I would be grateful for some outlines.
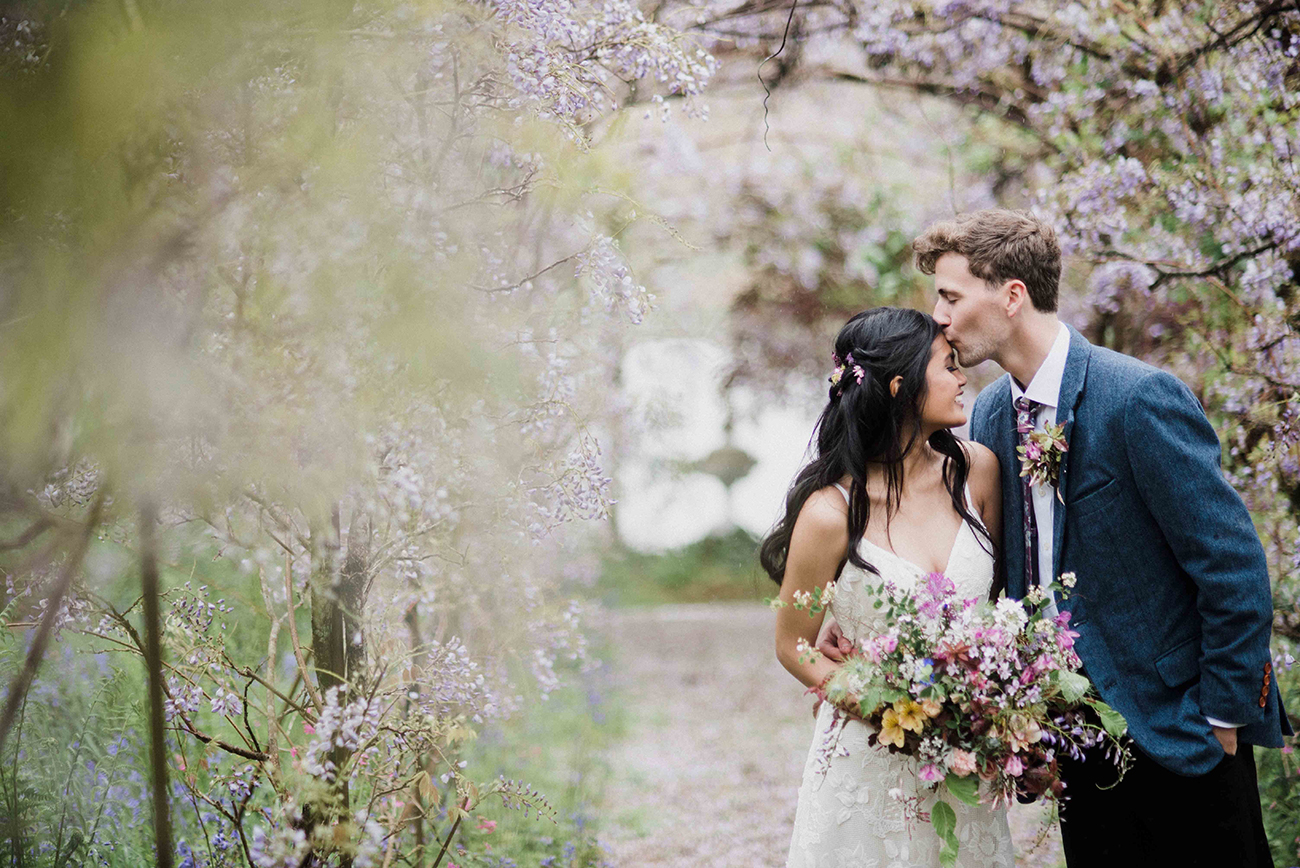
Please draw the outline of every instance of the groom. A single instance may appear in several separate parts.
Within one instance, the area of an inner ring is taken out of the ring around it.
[[[1263,831],[1252,745],[1277,748],[1291,731],[1273,679],[1269,643],[1273,613],[1266,559],[1247,509],[1221,473],[1219,440],[1192,392],[1174,376],[1124,355],[1095,346],[1056,318],[1061,255],[1053,229],[1026,212],[984,210],[932,226],[913,242],[918,268],[935,279],[935,317],[966,367],[992,358],[1008,373],[979,394],[971,417],[972,438],[994,450],[1001,463],[1004,537],[1002,550],[1008,594],[1016,598],[1066,572],[1077,574],[1077,586],[1065,603],[1086,672],[1106,702],[1126,716],[1135,745],[1135,763],[1116,787],[1114,767],[1101,759],[1062,765],[1069,798],[1062,812],[1063,845],[1071,868],[1131,865],[1273,866]],[[1030,486],[1016,450],[1031,432],[1050,424],[1061,425],[1067,446],[1055,483]]]

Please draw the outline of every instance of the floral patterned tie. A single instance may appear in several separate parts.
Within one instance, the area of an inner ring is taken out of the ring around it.
[[[1023,503],[1023,521],[1025,556],[1024,576],[1026,593],[1038,585],[1037,571],[1038,535],[1032,495],[1032,485],[1028,475],[1022,475],[1021,479]],[[1034,431],[1037,413],[1042,404],[1022,396],[1015,401],[1016,417],[1016,427],[1019,445],[1024,446],[1028,444],[1028,435]]]

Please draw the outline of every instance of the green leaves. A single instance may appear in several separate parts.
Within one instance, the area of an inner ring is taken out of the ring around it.
[[[956,816],[952,807],[945,802],[939,801],[935,805],[931,813],[931,822],[941,842],[940,861],[943,868],[955,868],[959,850],[959,843],[955,834]]]
[[[1091,686],[1087,677],[1079,673],[1062,670],[1055,670],[1051,676],[1051,681],[1059,687],[1062,697],[1067,703],[1075,704],[1081,701]]]
[[[959,800],[971,806],[979,806],[978,793],[979,779],[973,775],[962,777],[949,773],[945,779],[945,784],[950,793]]]
[[[866,691],[859,702],[860,712],[864,717],[873,713],[885,705],[906,698],[908,694],[904,691],[898,689],[881,686],[873,686]]]
[[[1089,704],[1096,710],[1103,727],[1110,736],[1117,739],[1125,735],[1128,729],[1126,720],[1123,715],[1101,700],[1089,700]]]

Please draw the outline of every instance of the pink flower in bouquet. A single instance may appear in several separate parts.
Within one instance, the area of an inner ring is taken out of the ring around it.
[[[955,593],[955,584],[951,579],[941,572],[932,572],[925,577],[925,587],[930,596],[936,599],[943,599]]]
[[[1005,760],[1004,771],[1009,775],[1013,777],[1019,777],[1024,771],[1024,764],[1017,755],[1013,754]]]
[[[918,775],[921,780],[928,783],[940,783],[947,775],[937,765],[931,764],[927,764],[921,768]]]
[[[1013,717],[1010,738],[1011,745],[1014,752],[1025,750],[1031,745],[1041,741],[1043,733],[1036,721],[1018,715]]]
[[[947,604],[941,599],[927,598],[923,598],[918,606],[918,610],[921,615],[928,619],[935,619],[939,618]]]
[[[942,711],[942,707],[941,703],[932,698],[927,698],[920,701],[920,706],[922,710],[928,717],[933,718],[937,716]]]
[[[946,760],[947,765],[958,777],[965,777],[977,771],[977,763],[975,755],[968,751],[960,749],[954,749],[949,754]]]
[[[879,650],[886,655],[894,652],[897,646],[897,637],[891,634],[887,634],[878,638]]]

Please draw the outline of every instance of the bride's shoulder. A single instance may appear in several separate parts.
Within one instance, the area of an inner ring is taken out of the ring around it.
[[[971,465],[972,471],[982,470],[987,473],[990,469],[995,473],[1000,466],[996,454],[989,448],[983,444],[973,440],[959,440],[958,443],[966,454]]]
[[[810,544],[820,548],[824,546],[846,548],[848,539],[847,524],[848,507],[842,494],[832,485],[810,493],[800,510],[793,531],[792,544]]]
[[[1000,465],[996,454],[986,446],[976,441],[958,441],[966,454],[970,465],[968,480],[973,494],[979,502],[986,502],[990,495],[997,497],[1000,493]]]
[[[827,486],[810,493],[800,511],[800,520],[807,516],[810,521],[817,523],[833,523],[844,524],[848,511],[848,505],[846,497],[836,486]]]

